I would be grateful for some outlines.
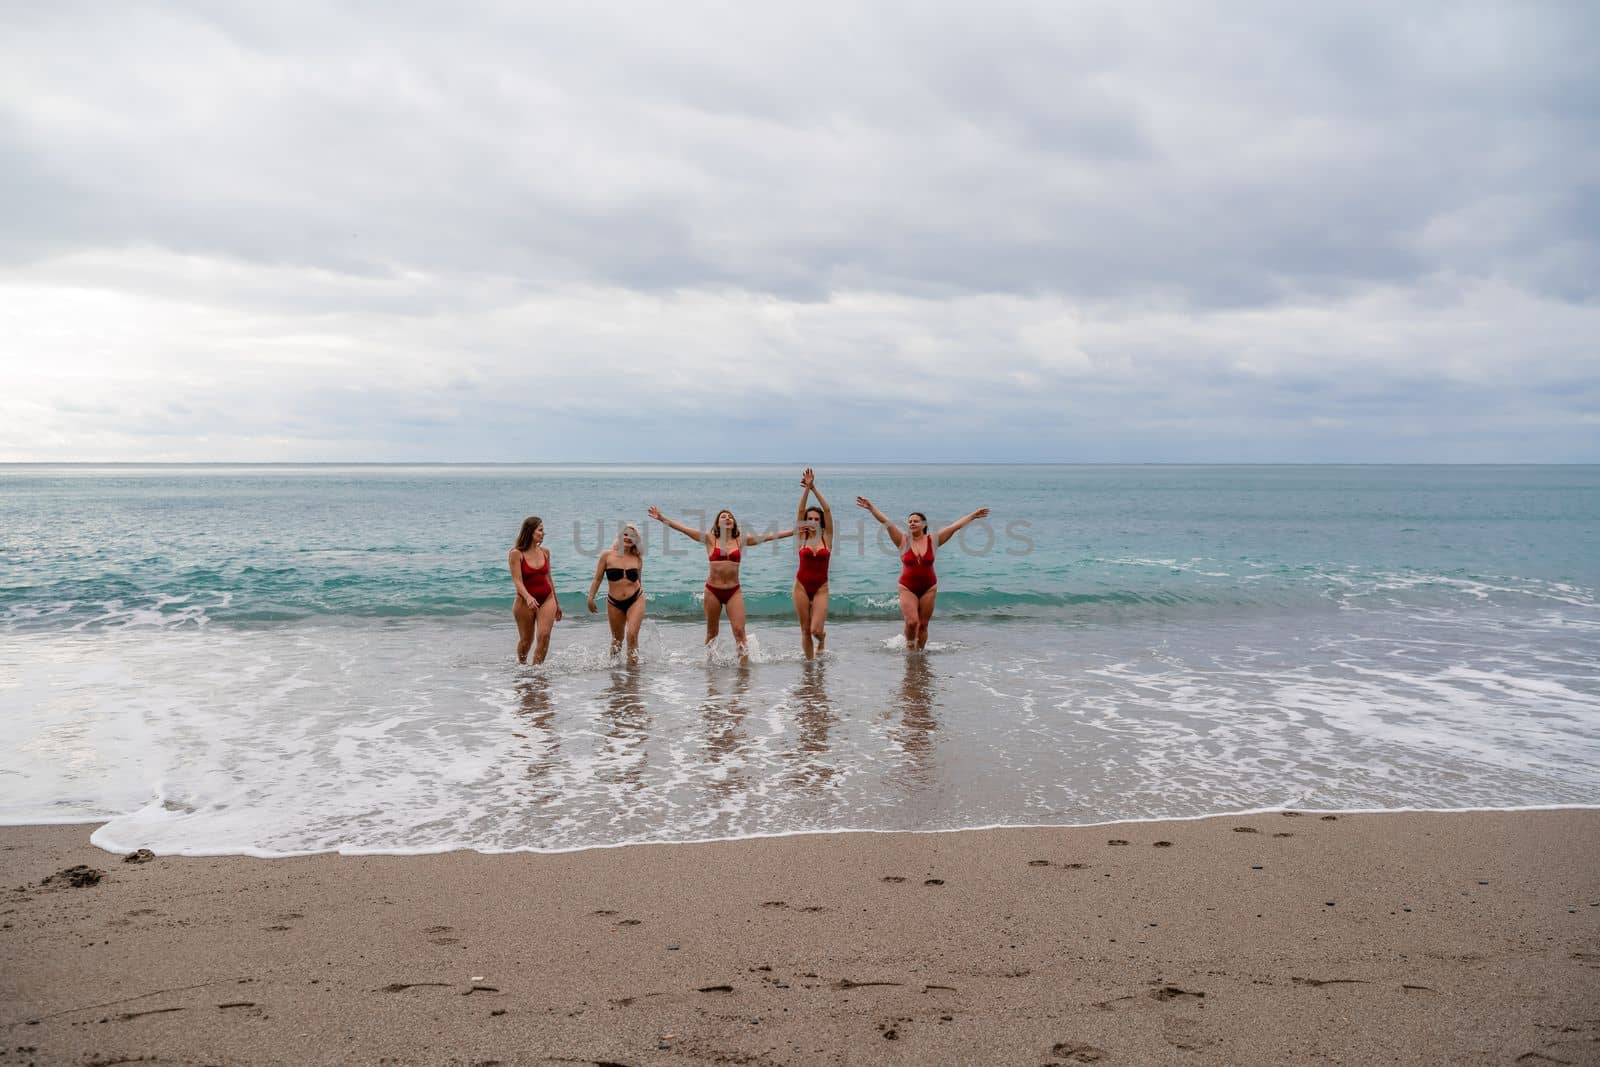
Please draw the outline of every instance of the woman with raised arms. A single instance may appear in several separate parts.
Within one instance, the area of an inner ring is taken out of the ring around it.
[[[707,547],[709,569],[704,604],[707,631],[706,646],[710,645],[718,636],[721,613],[726,610],[740,659],[747,656],[745,605],[739,582],[739,571],[743,547],[750,547],[773,540],[794,536],[795,530],[757,534],[742,534],[733,513],[726,509],[719,511],[712,529],[703,531],[694,529],[663,515],[656,506],[648,508],[649,516]]]
[[[824,651],[825,629],[829,598],[828,578],[833,530],[831,508],[816,486],[813,469],[807,467],[801,479],[802,489],[796,516],[798,567],[792,595],[801,630],[803,654],[809,661]],[[807,507],[807,498],[814,493],[817,504]]]
[[[610,651],[614,656],[626,641],[629,660],[637,660],[639,631],[645,614],[645,600],[642,587],[642,538],[636,526],[627,523],[621,529],[614,544],[600,554],[588,593],[587,606],[590,613],[598,613],[595,598],[602,577],[608,581],[607,614],[612,636]]]
[[[524,520],[514,545],[508,555],[508,563],[516,592],[512,611],[518,628],[517,658],[519,663],[527,663],[529,651],[533,649],[533,664],[538,665],[546,658],[553,624],[563,617],[551,580],[550,557],[542,543],[545,533],[542,521],[538,516],[529,516]]]
[[[857,505],[869,511],[880,524],[885,525],[895,546],[905,550],[901,558],[903,566],[899,581],[899,600],[904,621],[907,649],[924,649],[927,643],[928,629],[937,597],[937,580],[934,568],[935,550],[970,523],[989,514],[989,508],[980,508],[933,534],[928,531],[925,514],[912,511],[908,517],[906,531],[902,531],[865,497],[857,496]]]

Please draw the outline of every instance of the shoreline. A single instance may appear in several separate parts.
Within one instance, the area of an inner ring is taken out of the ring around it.
[[[556,853],[320,854],[290,858],[162,857],[131,864],[88,843],[91,822],[0,827],[0,1064],[110,1061],[141,1056],[172,1062],[660,1063],[980,1063],[1311,1062],[1600,1062],[1600,814],[1590,807],[1514,811],[1252,814],[1072,827],[803,834],[696,844],[636,845]],[[104,874],[79,888],[54,875],[80,864]]]
[[[910,830],[849,827],[824,830],[798,830],[676,840],[630,840],[612,843],[555,848],[532,846],[498,849],[461,844],[424,849],[386,848],[337,848],[297,851],[273,851],[261,849],[155,853],[162,858],[229,858],[273,860],[320,856],[341,857],[421,857],[468,853],[486,856],[560,856],[639,847],[672,847],[729,844],[798,838],[826,838],[855,835],[950,835],[1008,831],[1049,831],[1088,830],[1151,824],[1175,824],[1288,813],[1295,816],[1446,815],[1600,811],[1600,804],[1553,803],[1510,806],[1362,808],[1265,807],[1207,812],[1198,815],[1118,818],[1082,823],[993,824],[945,829]],[[128,849],[95,843],[92,837],[111,822],[104,818],[65,817],[57,820],[37,819],[8,823],[0,820],[0,832],[37,828],[82,827],[88,830],[90,844],[109,856],[121,857]]]

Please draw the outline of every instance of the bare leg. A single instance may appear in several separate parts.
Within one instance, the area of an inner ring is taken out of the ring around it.
[[[810,634],[814,640],[817,654],[821,655],[825,650],[825,629],[830,595],[828,587],[825,583],[811,600]]]
[[[745,627],[746,616],[744,598],[741,590],[734,593],[726,605],[727,612],[739,657],[743,660],[748,654]]]
[[[722,603],[708,586],[705,591],[704,604],[706,624],[706,633],[705,644],[709,647],[716,639],[719,632],[719,626]]]
[[[899,603],[903,618],[906,646],[908,650],[915,648],[919,624],[919,610],[918,597],[905,587],[898,587]]]
[[[815,653],[811,628],[812,604],[802,585],[797,580],[792,587],[792,597],[801,630],[802,650],[805,659],[810,660],[814,658]]]
[[[537,637],[532,661],[535,665],[543,663],[547,655],[557,608],[556,598],[552,595],[539,605],[536,615]]]
[[[916,647],[920,650],[925,648],[927,642],[929,623],[932,617],[937,596],[937,587],[929,590],[919,598],[918,609],[917,640]]]
[[[519,635],[516,651],[518,663],[525,663],[534,640],[535,620],[535,613],[519,595],[514,601],[513,612]]]
[[[610,655],[616,655],[623,645],[626,616],[607,597],[607,616],[612,636],[610,648]]]
[[[639,633],[645,616],[645,597],[641,594],[638,599],[631,605],[627,614],[625,630],[627,648],[630,662],[637,662],[638,652]]]

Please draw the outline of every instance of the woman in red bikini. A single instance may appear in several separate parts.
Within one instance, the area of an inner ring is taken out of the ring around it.
[[[635,525],[627,524],[622,527],[614,544],[600,555],[588,593],[587,606],[592,615],[598,611],[595,598],[602,577],[608,581],[607,614],[612,635],[611,654],[615,655],[626,641],[630,661],[637,661],[639,633],[645,613],[645,600],[642,588],[642,537]]]
[[[725,608],[740,658],[747,657],[745,605],[739,582],[739,568],[743,547],[750,547],[770,541],[794,536],[795,530],[755,534],[742,534],[732,512],[725,509],[719,512],[712,530],[699,531],[666,517],[654,505],[647,510],[650,517],[705,545],[708,552],[709,571],[704,604],[707,629],[706,644],[710,645],[718,636],[720,616]]]
[[[508,554],[508,562],[516,593],[513,611],[519,634],[517,657],[519,663],[526,663],[531,647],[535,666],[546,659],[553,624],[563,617],[551,580],[549,552],[542,545],[545,533],[542,521],[538,516],[529,516],[522,525],[514,546]]]
[[[797,549],[798,567],[792,595],[802,634],[802,646],[805,659],[810,660],[824,651],[826,619],[829,599],[828,580],[833,524],[830,506],[816,487],[812,469],[806,468],[801,480],[803,488],[797,511]],[[807,507],[807,498],[816,495],[817,504]]]
[[[933,534],[928,530],[926,517],[920,512],[909,513],[906,531],[902,531],[865,497],[858,496],[856,503],[886,527],[895,547],[905,550],[901,558],[903,566],[899,581],[899,601],[904,621],[907,649],[924,649],[927,643],[928,629],[937,596],[937,580],[934,568],[935,550],[970,523],[989,514],[989,508],[980,508]]]

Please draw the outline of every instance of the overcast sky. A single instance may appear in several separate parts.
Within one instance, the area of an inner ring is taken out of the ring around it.
[[[0,460],[521,461],[1600,461],[1600,4],[1081,4],[599,5],[588,3],[69,3],[0,5]]]

